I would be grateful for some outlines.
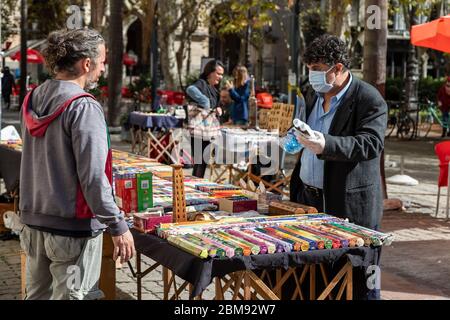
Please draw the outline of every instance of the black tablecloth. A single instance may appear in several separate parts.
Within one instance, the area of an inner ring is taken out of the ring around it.
[[[176,275],[189,282],[193,285],[193,296],[199,295],[212,281],[214,277],[220,277],[233,272],[243,270],[257,270],[282,268],[286,269],[300,265],[324,263],[329,266],[330,276],[336,273],[348,259],[355,268],[353,273],[354,283],[354,289],[353,293],[354,299],[366,299],[369,292],[366,285],[366,268],[371,265],[379,265],[381,253],[381,247],[360,247],[310,251],[244,256],[222,259],[211,258],[203,259],[194,256],[170,244],[165,240],[154,235],[141,233],[133,229],[132,233],[134,237],[135,245],[137,251],[168,268],[173,271]]]
[[[5,186],[8,192],[12,192],[19,187],[20,172],[21,152],[12,149],[2,145],[0,145],[0,178],[4,178]]]
[[[139,126],[143,128],[161,128],[165,129],[176,128],[182,128],[183,124],[183,119],[176,118],[175,116],[165,116],[147,115],[135,112],[131,112],[128,121],[130,125],[135,125]]]

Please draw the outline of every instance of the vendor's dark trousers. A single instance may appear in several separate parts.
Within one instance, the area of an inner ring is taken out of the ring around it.
[[[207,164],[204,159],[203,155],[205,150],[208,146],[210,143],[210,141],[206,141],[199,138],[197,138],[191,137],[191,155],[194,162],[192,175],[196,177],[202,178],[204,177],[207,166]],[[195,150],[195,146],[199,146],[201,145],[201,163],[195,159],[200,160],[200,155],[195,154],[199,152],[200,152],[200,150]]]
[[[10,98],[10,94],[4,93],[2,93],[2,97],[4,101],[6,107],[4,108],[9,109],[10,107],[11,102]]]
[[[320,189],[306,185],[304,185],[304,187],[303,191],[299,194],[297,199],[299,203],[310,206],[314,207],[319,211],[317,212],[322,212],[324,211],[323,200],[323,193],[322,189]]]

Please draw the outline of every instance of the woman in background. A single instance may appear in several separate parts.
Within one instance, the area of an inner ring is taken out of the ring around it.
[[[216,110],[219,115],[221,114],[221,110],[217,110],[218,104],[219,106],[220,94],[219,88],[224,72],[224,66],[222,62],[218,60],[211,60],[206,64],[202,73],[197,81],[186,89],[186,92],[189,98],[197,104],[204,119],[208,118],[212,110]],[[193,172],[193,176],[203,178],[206,170],[207,164],[204,159],[203,156],[204,151],[210,143],[210,136],[195,136],[194,133],[191,137],[191,154],[194,160]],[[195,146],[201,146],[201,155],[198,154],[200,150],[195,151]],[[204,132],[207,132],[206,128]]]
[[[248,124],[249,114],[249,106],[248,101],[251,93],[250,82],[247,68],[239,64],[233,71],[234,83],[227,81],[225,88],[227,88],[234,103],[235,101],[231,116],[234,125],[246,126]]]

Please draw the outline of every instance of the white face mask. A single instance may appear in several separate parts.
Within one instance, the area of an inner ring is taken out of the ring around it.
[[[317,92],[322,93],[326,93],[330,91],[333,87],[333,83],[329,84],[327,82],[326,76],[328,72],[334,68],[334,66],[329,69],[330,70],[324,71],[316,71],[310,70],[309,73],[309,81],[313,89]]]

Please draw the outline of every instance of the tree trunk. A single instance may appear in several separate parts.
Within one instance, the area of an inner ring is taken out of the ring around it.
[[[122,73],[123,43],[122,9],[123,5],[123,0],[110,1],[110,12],[109,41],[108,62],[109,67],[108,84],[108,113],[107,118],[109,126],[119,126],[119,120],[121,103]]]
[[[364,46],[364,55],[363,76],[365,81],[373,85],[379,90],[383,97],[385,96],[386,70],[387,48],[387,29],[388,7],[387,0],[366,0],[366,22]],[[367,6],[375,5],[381,9],[381,29],[369,29],[367,23],[369,16],[367,12]],[[380,158],[380,171],[382,182],[382,186],[384,199],[387,199],[387,191],[385,178],[384,155],[384,151],[383,151]]]
[[[329,10],[330,20],[328,26],[328,33],[335,35],[341,38],[343,37],[346,28],[345,19],[347,12],[348,5],[346,2],[348,1],[336,0],[330,0],[329,5]]]
[[[175,82],[176,77],[174,73],[174,69],[176,68],[176,62],[174,46],[174,36],[172,33],[168,33],[163,30],[162,24],[159,24],[158,29],[158,36],[160,52],[160,57],[161,69],[163,76],[166,90],[175,90],[177,86]]]
[[[171,30],[172,26],[171,22],[175,20],[177,15],[176,7],[171,6],[171,1],[160,1],[158,4],[158,15],[159,19],[158,28],[158,38],[159,44],[161,69],[166,90],[177,90],[175,71],[176,69],[176,61],[174,45],[175,30]]]
[[[20,88],[19,105],[21,106],[24,99],[27,93],[27,51],[27,19],[28,11],[27,0],[21,0],[21,10],[20,33],[21,37],[20,42],[20,50],[21,54],[20,67]]]
[[[142,34],[142,59],[141,63],[142,65],[147,67],[148,68],[150,64],[150,48],[153,29],[153,18],[147,20],[150,20],[145,22],[141,20],[143,33]],[[151,24],[148,22],[151,21]]]
[[[417,107],[418,97],[418,93],[419,75],[420,77],[419,68],[419,63],[417,55],[417,48],[410,43],[409,44],[408,52],[407,69],[407,75],[405,89],[406,93],[406,97],[408,109],[413,110]],[[419,20],[417,14],[417,6],[410,6],[409,15],[409,25],[410,27],[414,25],[419,24]]]

